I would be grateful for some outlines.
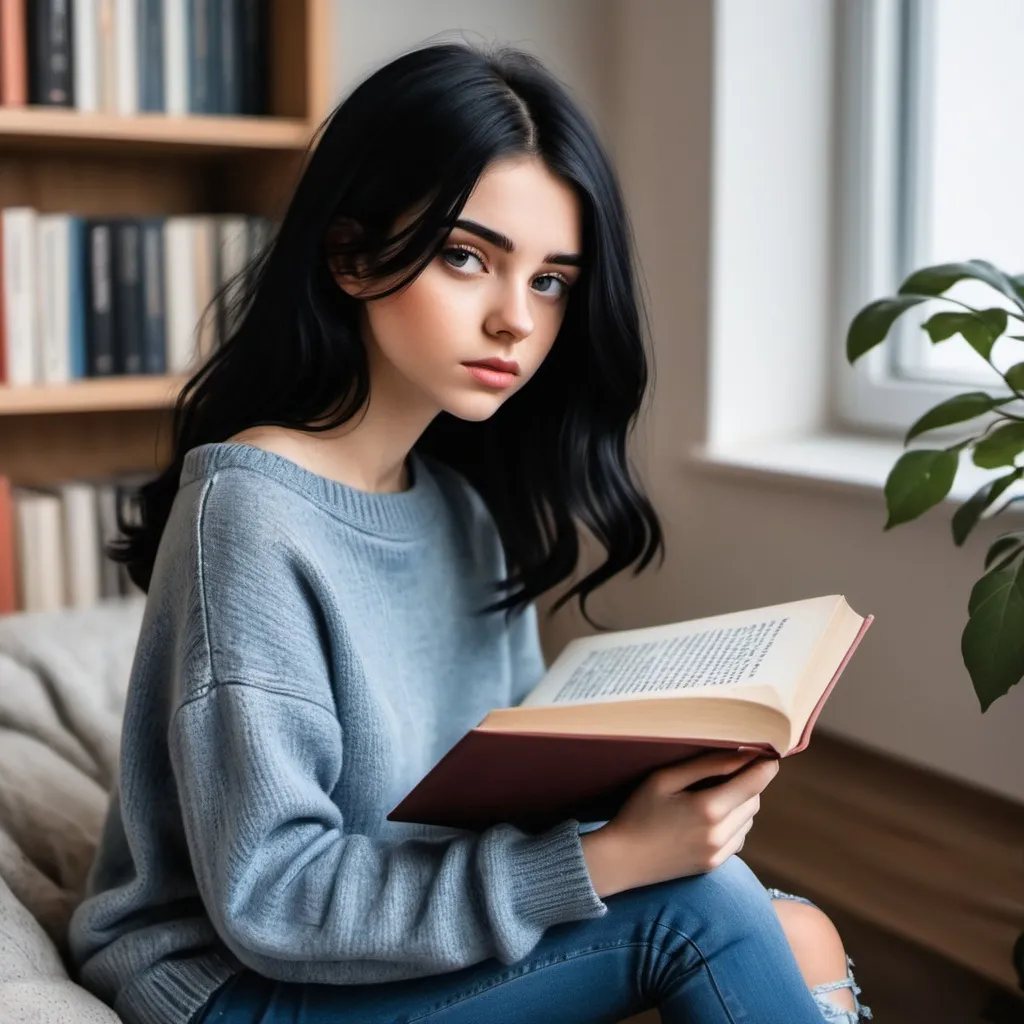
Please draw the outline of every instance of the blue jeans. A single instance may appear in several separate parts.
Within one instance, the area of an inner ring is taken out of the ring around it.
[[[620,893],[607,899],[608,912],[602,918],[551,926],[531,953],[512,965],[491,959],[455,972],[381,985],[344,986],[274,982],[246,969],[228,981],[193,1019],[193,1024],[323,1024],[343,1021],[361,1024],[484,1024],[613,1024],[651,1007],[658,1007],[664,1024],[820,1024],[826,1021],[856,1021],[857,1012],[843,1011],[805,984],[769,895],[786,896],[776,890],[766,890],[743,861],[735,855],[715,871]],[[847,986],[858,992],[851,976],[823,989]]]

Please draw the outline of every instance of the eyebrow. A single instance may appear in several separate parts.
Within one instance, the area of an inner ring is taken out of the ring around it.
[[[507,253],[515,252],[515,245],[511,238],[499,232],[471,220],[460,219],[455,222],[454,227],[463,229],[493,244]],[[553,264],[579,267],[583,264],[580,254],[556,253],[547,254],[543,262]]]

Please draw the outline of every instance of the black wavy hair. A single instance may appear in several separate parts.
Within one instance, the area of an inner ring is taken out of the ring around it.
[[[406,52],[367,77],[319,126],[274,241],[228,289],[238,289],[231,314],[215,322],[234,324],[180,392],[173,412],[172,459],[160,474],[134,492],[132,515],[119,515],[120,536],[108,546],[109,557],[126,564],[132,581],[146,591],[187,451],[203,443],[223,441],[245,428],[272,424],[307,431],[334,429],[358,413],[369,397],[368,359],[360,331],[360,302],[339,287],[331,267],[360,265],[368,278],[398,274],[398,283],[373,297],[391,294],[415,278],[440,251],[481,173],[496,158],[534,154],[581,199],[584,266],[553,347],[534,377],[484,422],[467,422],[442,411],[414,447],[461,472],[482,496],[501,534],[509,575],[495,587],[507,595],[482,611],[511,613],[574,574],[580,557],[579,523],[585,526],[606,551],[606,560],[560,596],[552,611],[576,596],[587,620],[586,598],[594,589],[631,564],[639,574],[665,546],[658,516],[631,473],[626,444],[645,396],[649,373],[641,325],[641,301],[634,276],[630,227],[616,176],[594,130],[562,84],[534,57],[513,47],[483,48],[447,42]],[[399,232],[394,229],[401,215],[421,211]]]

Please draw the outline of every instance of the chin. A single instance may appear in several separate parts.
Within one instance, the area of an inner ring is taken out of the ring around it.
[[[482,422],[492,417],[498,410],[507,398],[507,395],[495,395],[480,394],[471,396],[460,395],[443,404],[444,411],[459,419],[470,422]]]

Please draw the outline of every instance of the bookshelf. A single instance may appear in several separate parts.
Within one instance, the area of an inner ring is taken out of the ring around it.
[[[73,212],[88,217],[241,213],[279,218],[297,177],[310,136],[329,110],[334,94],[332,67],[332,0],[271,0],[268,63],[270,116],[172,116],[156,113],[127,116],[31,106],[0,108],[0,207],[28,205],[42,213]],[[185,377],[98,377],[65,384],[0,387],[0,473],[17,485],[42,485],[77,477],[97,477],[155,469],[167,454],[171,406]]]

